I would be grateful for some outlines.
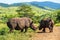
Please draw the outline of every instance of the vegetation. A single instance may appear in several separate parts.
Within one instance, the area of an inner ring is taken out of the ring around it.
[[[31,7],[32,6],[26,5],[22,4],[24,5],[22,5],[19,7],[19,11],[18,9],[17,11],[20,17],[33,17],[34,15],[33,11]]]
[[[48,17],[52,18],[55,22],[56,26],[57,25],[60,25],[59,21],[60,23],[60,10],[56,10],[50,9],[52,10],[47,10],[40,8],[30,5],[26,4],[28,5],[24,4],[18,7],[11,7],[3,8],[5,7],[0,7],[0,40],[28,40],[31,39],[29,38],[33,36],[32,35],[36,32],[34,32],[29,28],[27,33],[21,33],[19,29],[19,31],[14,30],[14,32],[13,33],[9,33],[9,29],[6,24],[6,23],[8,20],[8,19],[16,17],[30,17],[34,22],[34,23],[38,25],[39,21],[44,18],[47,17]],[[58,23],[59,24],[57,24],[57,23]]]

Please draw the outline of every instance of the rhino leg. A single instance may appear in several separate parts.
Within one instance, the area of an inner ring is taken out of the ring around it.
[[[51,30],[53,33],[53,25],[50,26],[52,27]]]
[[[49,27],[50,32],[53,32],[53,28],[54,27],[50,26]]]
[[[13,32],[14,28],[15,29],[17,25],[15,24],[11,24],[10,32]]]
[[[13,32],[13,28],[12,30],[11,28],[9,32]]]
[[[51,27],[51,32],[53,32],[53,27]]]
[[[23,32],[23,29],[21,29],[21,32]]]
[[[29,27],[25,27],[25,32],[27,32],[28,28]]]
[[[45,32],[45,28],[43,28],[43,32]]]
[[[39,29],[40,31],[42,28],[42,26],[40,26]]]

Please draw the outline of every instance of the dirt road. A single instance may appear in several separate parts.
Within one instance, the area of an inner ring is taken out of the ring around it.
[[[46,32],[48,33],[38,33],[32,34],[35,36],[33,36],[28,40],[60,40],[60,27],[54,27],[54,31],[51,33]]]

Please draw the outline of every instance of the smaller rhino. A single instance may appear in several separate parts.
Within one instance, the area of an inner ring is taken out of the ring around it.
[[[39,29],[40,31],[43,27],[43,32],[45,32],[45,28],[49,28],[50,32],[53,32],[54,21],[50,18],[44,18],[46,19],[42,19],[39,24],[41,25],[39,25]]]

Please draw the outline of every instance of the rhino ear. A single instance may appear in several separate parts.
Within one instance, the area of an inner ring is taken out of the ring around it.
[[[29,24],[33,24],[33,20],[32,22]]]

